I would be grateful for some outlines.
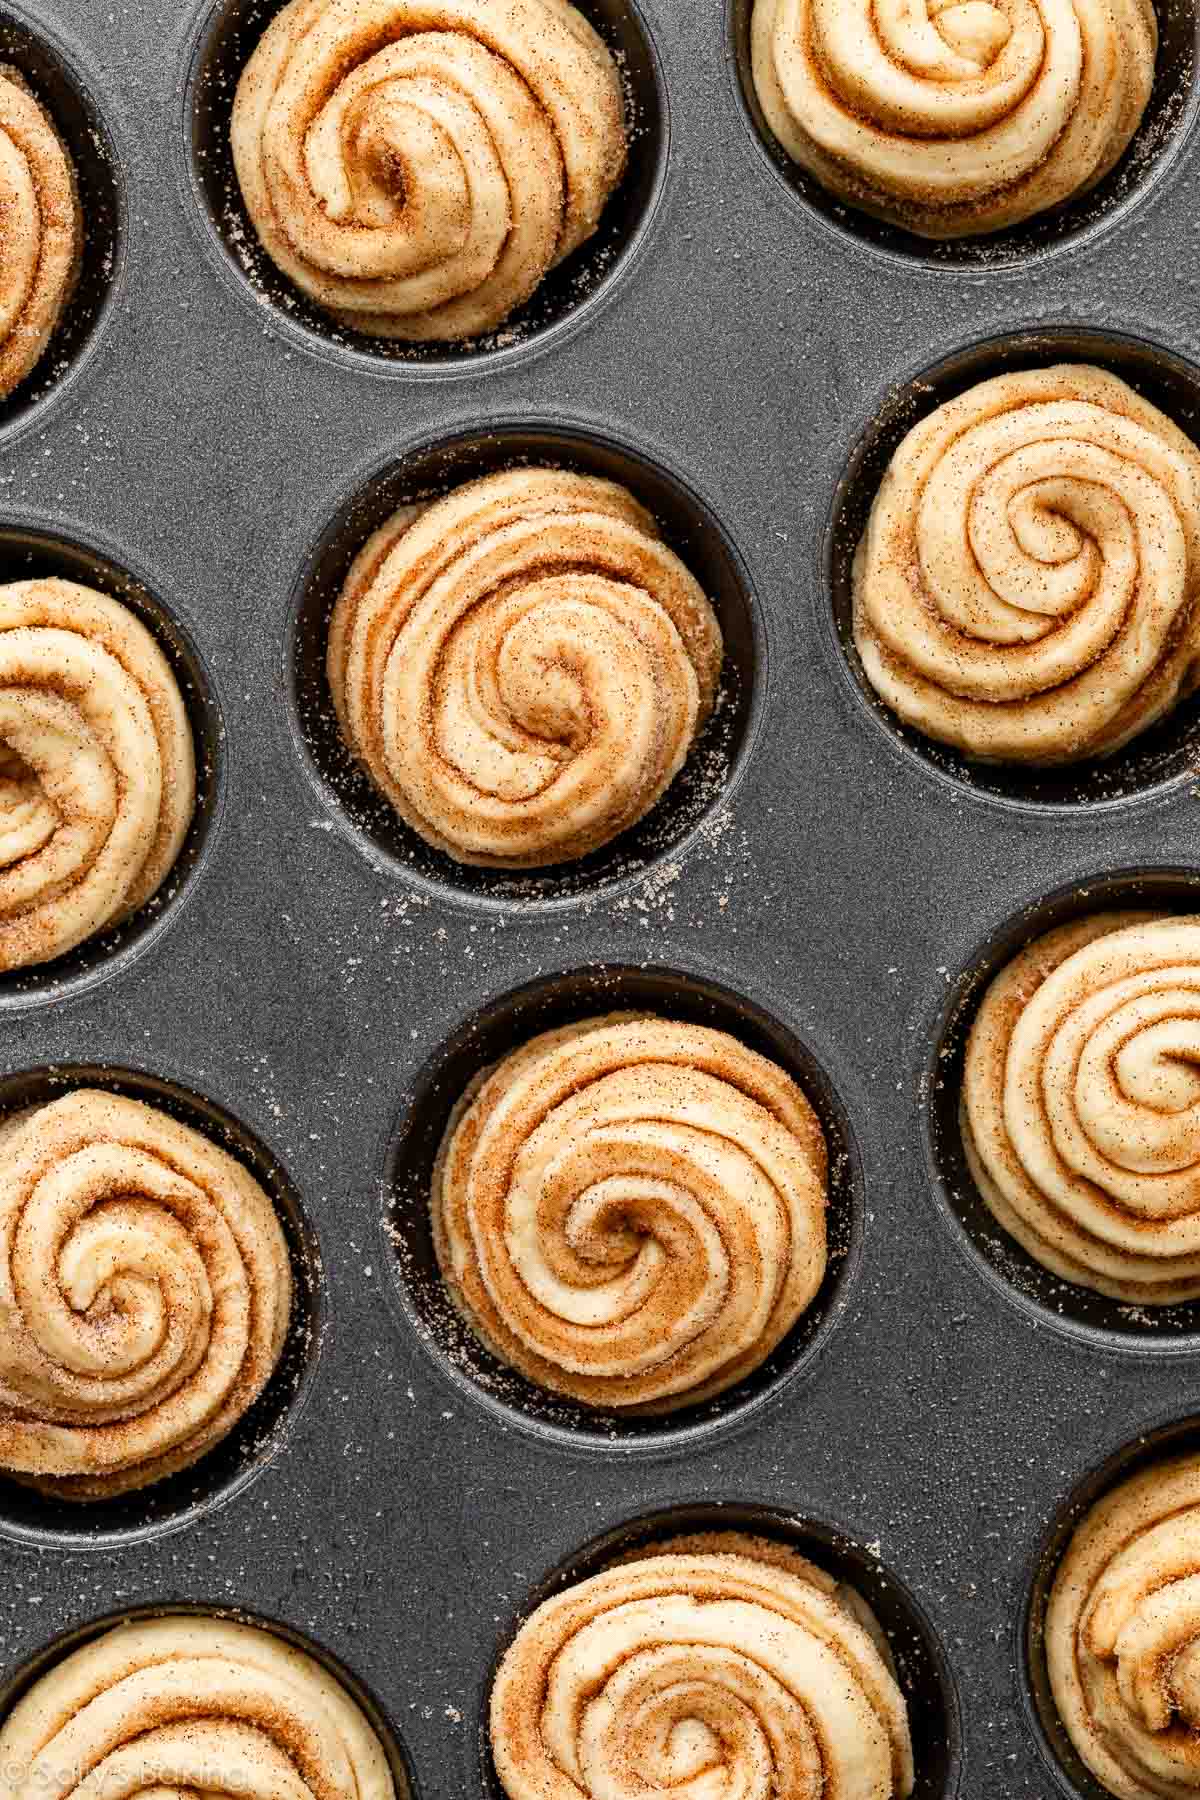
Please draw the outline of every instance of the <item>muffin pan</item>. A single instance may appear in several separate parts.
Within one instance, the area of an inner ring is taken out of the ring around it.
[[[865,1588],[889,1630],[911,1705],[925,1800],[1097,1800],[1056,1735],[1038,1659],[1037,1620],[1070,1509],[1120,1454],[1144,1455],[1200,1416],[1195,1308],[1146,1322],[1051,1282],[1000,1240],[965,1178],[956,1126],[956,1067],[980,984],[1010,949],[1063,916],[1135,897],[1193,912],[1200,893],[1200,711],[1194,701],[1121,759],[1038,782],[968,765],[901,732],[864,687],[849,636],[848,562],[886,458],[907,425],[947,395],[996,370],[1083,356],[1115,370],[1200,436],[1195,9],[1164,5],[1160,89],[1134,155],[1105,191],[982,251],[932,249],[883,235],[770,166],[745,88],[743,0],[583,0],[620,51],[636,112],[633,161],[600,239],[543,293],[506,342],[398,357],[328,329],[256,261],[232,192],[224,132],[237,71],[273,0],[148,0],[96,10],[65,0],[2,0],[0,40],[28,70],[81,159],[91,230],[83,285],[47,364],[0,414],[0,563],[9,579],[34,566],[89,578],[135,605],[181,671],[203,770],[198,822],[160,908],[71,959],[0,982],[0,1106],[96,1078],[175,1107],[259,1170],[282,1207],[299,1281],[285,1367],[233,1440],[165,1490],[75,1512],[0,1483],[0,1684],[11,1697],[65,1637],[140,1608],[238,1609],[312,1642],[352,1673],[392,1733],[412,1798],[497,1800],[481,1725],[494,1661],[548,1585],[685,1524],[742,1524],[786,1538]],[[834,1153],[830,1277],[812,1312],[764,1371],[708,1408],[651,1422],[582,1416],[507,1377],[454,1325],[434,1276],[424,1190],[447,1111],[472,1073],[545,1024],[628,1003],[724,1026],[791,1069],[820,1113]],[[365,536],[398,501],[482,471],[548,456],[627,481],[707,585],[727,636],[727,693],[699,757],[642,828],[582,866],[532,878],[458,869],[398,828],[340,752],[323,683],[323,628],[339,579]]]

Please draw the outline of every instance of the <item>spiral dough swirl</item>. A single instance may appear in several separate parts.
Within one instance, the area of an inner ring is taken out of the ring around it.
[[[74,167],[54,125],[17,70],[0,65],[0,218],[4,223],[0,247],[0,400],[9,394],[39,363],[76,287],[83,241],[83,226]]]
[[[1169,1304],[1200,1297],[1200,921],[1138,912],[1113,912],[1074,922],[1038,938],[996,977],[985,996],[969,1038],[963,1086],[963,1133],[966,1152],[977,1186],[1000,1224],[1052,1272],[1111,1297],[1140,1304]]]
[[[816,1117],[798,1086],[776,1066],[718,1030],[619,1013],[543,1033],[483,1074],[463,1097],[443,1140],[432,1189],[435,1244],[443,1276],[467,1323],[496,1355],[542,1386],[592,1406],[658,1413],[701,1401],[733,1385],[766,1359],[814,1299],[826,1271],[826,1146]]]
[[[907,1800],[915,1781],[907,1710],[881,1630],[861,1598],[788,1548],[740,1533],[707,1533],[666,1543],[580,1583],[544,1603],[521,1628],[498,1670],[491,1703],[491,1739],[496,1769],[509,1800],[649,1800],[691,1792],[764,1800]]]
[[[394,1786],[384,1749],[356,1701],[314,1658],[262,1628],[199,1615],[172,1615],[120,1625],[57,1663],[30,1688],[0,1728],[0,1800],[181,1800],[190,1794],[237,1795],[242,1800],[393,1800]]]
[[[651,809],[675,777],[714,705],[722,660],[722,636],[711,606],[692,575],[661,540],[654,522],[624,488],[603,480],[549,469],[512,471],[466,484],[429,507],[404,507],[370,538],[353,566],[331,620],[327,662],[329,684],[343,737],[404,821],[429,842],[460,862],[506,868],[537,867],[578,859],[633,825]]]
[[[232,1430],[260,1393],[279,1361],[289,1321],[292,1281],[286,1240],[270,1199],[246,1169],[204,1136],[140,1101],[83,1088],[9,1119],[0,1130],[0,1468],[45,1491],[74,1501],[101,1499],[145,1486],[194,1463]]]
[[[462,340],[495,329],[526,302],[550,270],[591,237],[626,164],[626,137],[622,90],[613,59],[595,30],[565,0],[291,0],[267,28],[239,83],[232,119],[232,150],[246,209],[268,256],[319,307],[356,331],[407,341]]]
[[[46,962],[133,913],[157,893],[178,856],[195,809],[196,775],[191,729],[174,673],[149,632],[126,607],[97,591],[58,578],[0,585],[0,970]]]
[[[904,438],[882,482],[854,563],[855,640],[867,677],[889,707],[925,734],[982,759],[1047,765],[1111,754],[1165,715],[1200,680],[1200,452],[1171,421],[1116,377],[1094,367],[1065,365],[989,379],[938,409]]]
[[[1114,168],[1139,126],[1152,90],[1159,36],[1150,0],[879,0],[756,0],[751,34],[755,87],[767,122],[786,152],[833,194],[878,217],[935,240],[982,234],[1012,226],[1089,190]]]
[[[1162,1462],[1119,1484],[1092,1508],[1075,1532],[1056,1575],[1046,1615],[1045,1651],[1056,1708],[1077,1752],[1102,1785],[1120,1800],[1193,1800],[1200,1792],[1200,1459],[1193,1455]]]

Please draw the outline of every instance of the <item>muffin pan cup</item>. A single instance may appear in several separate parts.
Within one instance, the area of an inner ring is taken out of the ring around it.
[[[1037,895],[1013,916],[997,923],[987,943],[976,947],[949,981],[946,995],[920,1033],[926,1064],[917,1074],[918,1112],[932,1196],[969,1262],[1029,1320],[1111,1354],[1147,1352],[1193,1359],[1200,1350],[1200,1306],[1195,1301],[1167,1306],[1141,1305],[1111,1298],[1062,1279],[1036,1261],[998,1223],[983,1200],[967,1163],[960,1120],[961,1073],[971,1028],[989,986],[1021,948],[1059,926],[1103,911],[1144,911],[1190,918],[1200,914],[1200,870],[1177,865],[1126,869],[1101,869],[1053,893]]]
[[[698,1454],[713,1436],[742,1426],[758,1413],[784,1401],[804,1377],[815,1373],[833,1331],[852,1304],[853,1286],[862,1262],[865,1202],[859,1155],[850,1122],[831,1077],[815,1053],[781,1022],[744,995],[683,969],[650,966],[600,965],[535,981],[491,1001],[459,1027],[420,1072],[387,1137],[383,1160],[382,1256],[404,1324],[425,1344],[450,1381],[464,1388],[499,1421],[525,1429],[544,1445],[556,1444],[576,1458],[582,1453],[661,1454],[685,1447]],[[823,1283],[804,1314],[760,1366],[713,1399],[663,1413],[593,1409],[548,1392],[499,1361],[475,1337],[449,1298],[435,1255],[428,1196],[439,1149],[460,1095],[478,1076],[542,1031],[618,1012],[645,1014],[724,1031],[786,1070],[807,1097],[821,1125],[829,1156],[828,1263]]]
[[[55,1553],[140,1544],[178,1530],[222,1506],[252,1484],[289,1442],[311,1396],[329,1326],[320,1237],[290,1174],[267,1145],[212,1097],[166,1075],[162,1061],[153,1069],[65,1062],[17,1071],[0,1078],[0,1116],[41,1108],[79,1089],[97,1090],[140,1102],[213,1142],[248,1170],[270,1199],[282,1227],[291,1270],[292,1298],[286,1335],[276,1367],[240,1420],[203,1458],[166,1478],[118,1496],[81,1503],[40,1493],[28,1482],[0,1474],[0,1542],[32,1548]]]
[[[487,1722],[492,1682],[497,1666],[526,1617],[549,1598],[616,1565],[634,1560],[674,1537],[708,1533],[744,1533],[799,1553],[851,1588],[866,1602],[887,1639],[894,1672],[908,1696],[916,1778],[912,1800],[934,1800],[956,1791],[961,1765],[961,1721],[956,1681],[943,1647],[929,1621],[903,1581],[881,1564],[876,1547],[856,1541],[853,1532],[825,1519],[800,1516],[754,1502],[752,1486],[734,1499],[716,1495],[700,1503],[687,1500],[626,1520],[579,1547],[536,1580],[521,1606],[502,1619],[495,1656],[479,1695],[477,1723],[478,1770],[486,1800],[505,1800],[491,1753]]]
[[[200,8],[188,38],[184,80],[180,180],[183,197],[218,271],[251,306],[266,303],[292,340],[347,367],[368,367],[413,376],[466,374],[482,363],[498,366],[515,363],[570,336],[630,270],[649,236],[666,177],[670,137],[669,102],[654,33],[636,0],[584,0],[583,10],[613,52],[623,87],[629,128],[629,162],[594,237],[548,273],[536,292],[511,319],[476,341],[412,345],[357,332],[326,315],[263,254],[243,203],[229,145],[229,119],[239,74],[270,19],[283,9],[283,0],[210,0]]]
[[[121,122],[109,99],[100,99],[101,73],[90,65],[87,51],[76,42],[70,13],[58,26],[45,18],[44,10],[19,0],[8,0],[0,9],[0,65],[18,69],[56,129],[72,160],[83,219],[83,236],[76,282],[52,340],[35,368],[0,401],[0,444],[7,449],[22,433],[38,424],[93,358],[119,294],[124,267],[127,230],[126,156],[122,154]]]
[[[453,899],[487,908],[552,908],[621,891],[669,863],[725,808],[750,759],[763,711],[770,666],[766,623],[744,559],[703,498],[659,457],[588,422],[525,416],[451,425],[432,442],[400,446],[386,465],[361,472],[349,492],[336,497],[294,580],[291,615],[282,645],[287,722],[301,764],[335,827],[349,836],[377,869],[415,882],[432,900]],[[465,483],[517,469],[555,467],[621,484],[653,515],[665,541],[704,586],[720,625],[725,656],[715,703],[679,774],[647,814],[619,836],[575,861],[524,870],[481,868],[457,862],[404,823],[344,742],[333,708],[325,666],[330,617],[353,561],[369,537],[402,505],[433,501]]]
[[[139,572],[136,559],[54,510],[50,523],[44,515],[23,516],[10,509],[0,521],[0,582],[64,580],[96,589],[127,608],[150,632],[170,665],[188,716],[196,767],[196,796],[193,816],[178,856],[157,893],[133,913],[51,961],[0,973],[0,1010],[15,1013],[67,1002],[130,966],[172,923],[202,879],[221,825],[226,787],[226,736],[214,677],[189,627],[166,600],[156,576]]]
[[[576,307],[515,344],[408,362],[330,341],[277,291],[252,287],[210,205],[239,32],[269,18],[273,0],[149,0],[121,8],[19,0],[0,12],[63,51],[94,106],[118,203],[112,279],[82,367],[44,405],[0,423],[0,561],[27,540],[136,579],[210,696],[192,717],[211,748],[212,799],[178,892],[134,941],[81,967],[0,983],[0,1098],[67,1072],[101,1068],[216,1107],[277,1166],[320,1253],[310,1288],[320,1356],[230,1464],[198,1468],[186,1502],[119,1501],[100,1518],[41,1513],[26,1490],[0,1492],[0,1687],[67,1633],[142,1605],[238,1608],[302,1634],[354,1672],[399,1735],[419,1800],[496,1800],[479,1730],[494,1661],[547,1582],[664,1521],[757,1522],[907,1598],[892,1622],[926,1756],[920,1800],[1091,1800],[1046,1748],[1023,1635],[1059,1509],[1117,1449],[1200,1414],[1199,1324],[1102,1319],[994,1259],[952,1191],[954,1025],[996,957],[1057,915],[1134,890],[1195,911],[1200,895],[1200,743],[1195,702],[1128,762],[1038,784],[952,764],[899,734],[863,690],[847,635],[845,565],[894,435],[946,392],[1005,367],[1086,356],[1124,373],[1200,439],[1200,239],[1192,196],[1200,171],[1186,4],[1166,14],[1168,132],[1098,219],[970,257],[923,257],[797,195],[768,165],[739,88],[736,8],[689,0],[598,0],[593,11],[643,43],[659,124],[638,142],[640,199],[616,221],[628,245]],[[629,1001],[720,1023],[793,1068],[846,1153],[834,1191],[834,1285],[777,1365],[707,1410],[640,1424],[565,1413],[475,1367],[439,1334],[422,1187],[456,1085],[542,1022]],[[539,886],[432,865],[331,778],[320,627],[340,564],[413,480],[430,488],[503,461],[554,453],[629,480],[714,592],[740,683],[724,774],[693,812],[668,794],[662,835]],[[195,116],[197,60],[211,53],[208,123]],[[918,1619],[924,1661],[904,1660],[906,1620]]]
[[[750,38],[755,0],[725,0],[731,82],[748,132],[776,177],[810,219],[833,234],[850,236],[870,254],[932,273],[949,272],[1001,275],[1032,263],[1043,265],[1069,250],[1093,251],[1108,232],[1153,196],[1178,168],[1195,126],[1198,109],[1194,78],[1198,17],[1194,0],[1153,0],[1158,34],[1156,79],[1148,105],[1125,155],[1103,180],[1062,204],[989,236],[938,241],[888,224],[849,206],[792,162],[767,123],[755,89]]]
[[[190,1621],[211,1618],[255,1628],[276,1637],[313,1660],[352,1698],[381,1743],[399,1800],[416,1800],[411,1768],[396,1726],[353,1670],[322,1646],[281,1620],[258,1615],[245,1608],[228,1605],[222,1601],[168,1600],[147,1603],[84,1619],[52,1641],[0,1689],[0,1718],[20,1701],[37,1680],[50,1674],[57,1664],[123,1624],[145,1624],[164,1617],[180,1617]],[[6,1769],[6,1780],[16,1781],[17,1773]]]
[[[1077,1525],[1114,1489],[1165,1459],[1194,1456],[1200,1448],[1200,1419],[1192,1410],[1149,1421],[1133,1440],[1107,1446],[1095,1466],[1089,1468],[1062,1501],[1045,1527],[1036,1549],[1030,1585],[1018,1624],[1017,1652],[1027,1719],[1055,1791],[1070,1800],[1107,1800],[1104,1787],[1082,1761],[1058,1715],[1052,1693],[1045,1646],[1045,1621],[1056,1575]]]

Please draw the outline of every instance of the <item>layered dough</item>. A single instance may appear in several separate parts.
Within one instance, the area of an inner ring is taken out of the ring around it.
[[[16,69],[0,63],[0,261],[0,400],[13,391],[40,362],[74,291],[78,279],[84,231],[74,166],[53,122]]]
[[[142,1800],[197,1794],[253,1800],[393,1800],[394,1786],[384,1748],[354,1698],[317,1660],[265,1629],[211,1616],[180,1614],[122,1624],[56,1663],[34,1683],[0,1727],[0,1800],[96,1800],[100,1795]]]
[[[1075,1532],[1055,1578],[1045,1623],[1045,1652],[1055,1704],[1076,1751],[1104,1788],[1119,1800],[1194,1800],[1200,1793],[1200,1457],[1193,1455],[1162,1462],[1119,1484],[1093,1507]]]
[[[0,585],[0,970],[47,962],[134,913],[159,891],[182,847],[195,807],[196,775],[191,728],[175,676],[152,636],[128,608],[91,588],[51,577]]]
[[[283,1348],[291,1309],[292,1277],[287,1243],[270,1198],[245,1168],[210,1140],[151,1105],[99,1090],[81,1089],[6,1119],[0,1127],[0,1469],[52,1495],[79,1501],[100,1500],[146,1486],[193,1464],[232,1431],[273,1375]]]
[[[1130,143],[1150,99],[1159,37],[1152,0],[920,0],[912,6],[901,0],[755,0],[752,29],[753,78],[765,118],[785,151],[832,194],[869,213],[934,240],[995,232],[1068,201],[1093,187],[1112,170]]]
[[[589,1406],[653,1414],[700,1402],[734,1385],[766,1359],[809,1307],[826,1272],[827,1155],[820,1125],[799,1087],[776,1066],[721,1031],[621,1013],[560,1028],[536,1037],[478,1078],[453,1114],[436,1164],[432,1201],[436,1252],[450,1294],[475,1333],[494,1354],[539,1385]]]
[[[674,1540],[626,1560],[548,1600],[525,1622],[500,1665],[491,1701],[491,1741],[496,1769],[508,1800],[615,1800],[615,1796],[736,1795],[751,1800],[907,1800],[915,1783],[907,1708],[881,1631],[862,1599],[791,1549],[741,1533],[710,1533]]]
[[[940,407],[906,435],[884,475],[854,562],[854,636],[866,676],[890,709],[926,735],[984,760],[1049,766],[1112,754],[1167,714],[1200,680],[1200,451],[1169,419],[1116,376],[1084,364],[995,376]]]
[[[962,1128],[967,1158],[980,1193],[1004,1229],[1044,1266],[1068,1280],[1137,1305],[1166,1305],[1200,1297],[1200,920],[1143,912],[1108,912],[1073,922],[1039,937],[1000,972],[987,990],[969,1037],[963,1081]]]
[[[460,862],[502,868],[542,867],[578,859],[630,828],[652,808],[675,777],[715,702],[724,650],[715,614],[698,583],[661,538],[654,521],[622,486],[555,468],[498,473],[464,485],[431,505],[402,507],[369,539],[353,565],[331,618],[327,675],[342,736],[401,817],[428,842]]]
[[[291,0],[269,25],[239,82],[231,128],[234,163],[249,216],[269,257],[319,307],[356,331],[410,342],[470,339],[499,326],[527,301],[549,271],[591,237],[624,170],[627,145],[622,91],[614,60],[596,31],[565,0]]]

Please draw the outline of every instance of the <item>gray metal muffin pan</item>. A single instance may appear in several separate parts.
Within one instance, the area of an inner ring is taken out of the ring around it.
[[[1113,189],[982,252],[942,254],[867,227],[781,171],[746,92],[742,0],[599,0],[585,8],[622,43],[638,127],[633,168],[601,240],[502,342],[399,359],[324,329],[254,261],[231,199],[221,134],[238,62],[274,0],[0,0],[0,51],[26,66],[86,164],[94,234],[75,308],[50,362],[0,415],[0,573],[71,566],[134,598],[183,670],[204,767],[204,804],[179,878],[150,917],[64,966],[0,982],[0,1103],[91,1071],[132,1091],[159,1093],[255,1162],[281,1199],[301,1280],[289,1357],[250,1429],[168,1490],[76,1514],[0,1482],[0,1685],[22,1682],[47,1644],[128,1609],[184,1603],[245,1610],[311,1640],[348,1669],[403,1746],[396,1765],[422,1800],[494,1794],[481,1729],[493,1662],[531,1600],[616,1549],[711,1519],[776,1531],[863,1584],[892,1632],[917,1731],[921,1798],[1089,1796],[1046,1711],[1038,1610],[1076,1500],[1125,1447],[1200,1416],[1200,1321],[1185,1310],[1150,1327],[1064,1293],[991,1235],[965,1183],[953,1127],[953,1064],[981,971],[1041,923],[1131,890],[1192,909],[1200,876],[1200,709],[1189,707],[1126,760],[1052,785],[979,774],[900,733],[865,692],[847,637],[846,559],[889,446],[936,397],[1000,367],[1081,354],[1124,373],[1200,435],[1200,282],[1192,7],[1170,0],[1156,115]],[[835,1138],[834,1268],[813,1316],[761,1375],[707,1410],[643,1426],[555,1409],[465,1345],[438,1304],[421,1195],[433,1145],[459,1080],[538,1023],[624,999],[726,1023],[797,1071]],[[319,683],[320,630],[338,570],[390,502],[444,478],[551,448],[578,466],[622,469],[715,593],[732,648],[721,737],[651,826],[590,867],[508,882],[464,874],[393,830],[338,757]]]

